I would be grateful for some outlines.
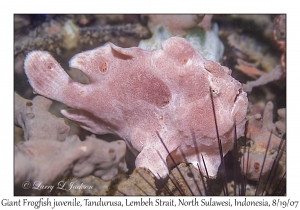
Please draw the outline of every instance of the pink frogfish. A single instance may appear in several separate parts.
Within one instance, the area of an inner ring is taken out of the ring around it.
[[[94,49],[77,54],[69,62],[70,67],[81,70],[89,80],[89,84],[83,84],[72,80],[60,65],[47,51],[33,51],[28,54],[24,62],[25,72],[34,91],[48,98],[62,102],[72,108],[60,111],[65,117],[76,122],[83,128],[96,134],[114,133],[124,139],[130,150],[137,156],[135,162],[136,167],[144,167],[148,169],[156,176],[167,176],[170,167],[185,160],[197,167],[197,162],[204,173],[203,157],[209,177],[216,176],[221,162],[211,95],[213,100],[219,137],[222,143],[223,156],[232,148],[234,140],[234,125],[236,125],[236,134],[239,138],[244,132],[246,115],[248,103],[247,94],[243,91],[240,83],[231,76],[231,70],[212,61],[207,60],[188,43],[184,38],[173,37],[162,43],[161,49],[146,51],[136,47],[122,48],[110,43]]]

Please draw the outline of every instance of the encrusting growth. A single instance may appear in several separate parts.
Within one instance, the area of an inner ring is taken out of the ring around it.
[[[15,185],[21,184],[25,180],[35,182],[37,180],[46,184],[50,184],[56,181],[64,178],[71,173],[73,177],[84,177],[92,174],[104,180],[110,180],[114,177],[121,171],[126,172],[127,166],[125,161],[126,145],[124,141],[120,140],[109,142],[96,138],[95,135],[87,136],[85,141],[80,141],[77,135],[69,136],[69,126],[67,126],[62,118],[58,118],[48,112],[50,106],[52,101],[41,96],[37,96],[32,100],[27,100],[15,93],[15,123],[23,128],[24,136],[24,141],[18,142],[15,146],[14,170]]]
[[[27,100],[23,98],[16,93],[14,95],[15,104],[14,111],[14,123],[22,128],[24,135],[24,141],[33,140],[41,140],[64,141],[69,134],[70,129],[68,125],[66,125],[63,118],[58,118],[50,113],[48,111],[52,103],[52,101],[46,98],[41,96],[37,96],[32,100]]]
[[[270,182],[271,179],[280,180],[284,176],[286,171],[285,148],[285,141],[284,137],[285,129],[285,123],[284,118],[277,122],[273,123],[273,102],[268,102],[264,110],[263,116],[258,113],[253,115],[249,120],[247,127],[247,134],[246,136],[250,144],[250,146],[245,149],[243,147],[242,151],[243,155],[241,159],[241,163],[242,173],[245,174],[248,179],[257,181]],[[285,114],[285,109],[279,109],[278,111],[279,115]]]
[[[100,178],[105,181],[110,180],[114,177],[121,171],[126,172],[127,168],[125,161],[126,144],[121,140],[109,143],[103,140],[98,139],[94,136],[89,136],[85,141],[81,141],[77,136],[68,136],[64,142],[52,141],[28,141],[17,144],[15,148],[15,184],[19,184],[25,180],[34,181],[38,180],[46,184],[50,184],[57,180],[59,181],[66,177],[71,171],[72,177],[84,177],[92,174]]]

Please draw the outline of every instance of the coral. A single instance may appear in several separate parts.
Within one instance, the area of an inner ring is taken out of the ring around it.
[[[234,181],[232,181],[227,183],[228,193],[229,196],[232,196],[241,195],[237,193],[241,193],[240,192],[243,187],[240,183],[240,185],[234,184]],[[249,196],[253,196],[255,195],[256,187],[252,185],[248,184],[247,183],[244,187],[245,193],[244,195]],[[220,196],[224,196],[223,191],[221,191],[223,192],[218,195]],[[236,191],[234,191],[234,186],[236,187]]]
[[[205,31],[210,29],[212,26],[212,21],[213,15],[211,14],[206,14],[208,15],[204,15],[203,19],[201,21],[198,25],[199,27],[205,30]]]
[[[245,119],[248,102],[246,93],[242,91],[241,84],[231,76],[231,70],[212,61],[208,61],[189,44],[184,38],[173,37],[162,43],[162,48],[150,52],[135,47],[126,49],[118,47],[110,43],[98,48],[75,55],[70,62],[70,67],[82,70],[89,80],[90,84],[81,84],[72,80],[58,63],[48,52],[34,51],[28,54],[24,62],[25,72],[34,91],[49,98],[59,101],[74,109],[62,110],[61,113],[68,118],[77,122],[85,129],[97,134],[111,133],[116,134],[126,141],[129,148],[137,157],[135,163],[137,167],[144,167],[150,169],[156,176],[158,172],[162,177],[169,173],[165,162],[171,167],[169,152],[164,148],[159,137],[163,140],[177,164],[183,160],[178,148],[179,146],[186,155],[187,160],[197,166],[199,154],[202,153],[206,163],[209,176],[215,176],[221,163],[213,109],[214,106],[219,136],[222,142],[224,156],[232,148],[234,133],[234,124],[236,124],[237,136],[240,137],[244,132]],[[195,145],[190,133],[191,128],[195,133],[197,144]]]
[[[201,176],[198,169],[197,169],[192,165],[187,166],[184,162],[172,170],[170,174],[170,178],[165,188],[171,191],[172,195],[178,196],[179,195],[206,195],[207,186],[204,186],[203,183],[206,183],[206,178]]]
[[[278,109],[277,112],[279,116],[279,121],[278,121],[275,123],[276,127],[279,132],[279,134],[282,134],[286,133],[286,109],[284,108],[280,108],[282,109]]]
[[[119,170],[125,172],[127,171],[127,167],[125,161],[126,146],[124,141],[120,140],[109,143],[99,139],[97,139],[94,135],[87,137],[86,141],[80,141],[77,136],[68,136],[65,141],[61,142],[55,141],[31,141],[33,140],[18,143],[15,148],[15,183],[16,185],[25,180],[32,181],[39,181],[45,184],[49,184],[64,178],[65,178],[71,170],[72,176],[80,178],[92,174],[106,181],[111,179],[119,173]]]
[[[210,15],[205,15],[201,23],[197,24],[203,16],[198,15],[191,28],[186,28],[187,24],[183,24],[181,28],[184,33],[179,36],[184,38],[195,48],[204,44],[219,43],[214,40],[208,41],[211,37],[223,42],[225,51],[219,54],[213,47],[210,52],[211,56],[207,56],[206,51],[198,51],[208,60],[213,60],[232,69],[232,77],[245,84],[271,72],[276,65],[281,65],[283,72],[280,81],[272,81],[266,85],[260,85],[268,76],[258,81],[257,86],[253,83],[247,95],[249,102],[248,115],[255,122],[260,125],[257,130],[261,130],[263,124],[262,119],[266,102],[271,100],[274,104],[274,117],[276,108],[280,119],[274,123],[269,123],[277,132],[275,136],[282,138],[284,143],[286,136],[286,116],[285,109],[277,109],[286,106],[285,60],[286,42],[286,15],[259,15],[214,15],[214,23],[210,22],[205,26],[205,20]],[[97,15],[60,15],[45,14],[33,15],[18,15],[14,16],[15,63],[14,68],[15,75],[14,84],[15,91],[32,102],[34,95],[23,69],[25,54],[32,50],[45,50],[49,52],[75,81],[89,85],[90,81],[80,70],[67,67],[68,61],[72,55],[103,45],[107,41],[122,47],[131,47],[145,42],[140,40],[151,36],[142,37],[143,31],[147,32],[147,15],[107,15],[103,14]],[[145,195],[192,195],[186,184],[193,188],[193,194],[198,194],[193,177],[199,182],[198,168],[190,174],[189,168],[193,169],[193,165],[185,161],[175,167],[170,167],[170,154],[167,158],[170,170],[169,177],[158,180],[152,177],[148,172],[134,166],[135,158],[127,149],[126,160],[129,171],[125,173],[120,173],[110,181],[104,181],[92,175],[81,178],[72,177],[72,165],[65,175],[59,175],[58,179],[68,182],[68,188],[73,182],[77,185],[81,183],[94,186],[92,190],[82,189],[68,191],[56,190],[50,191],[22,190],[21,184],[15,185],[14,194],[47,195]],[[285,147],[278,152],[267,151],[266,144],[261,148],[250,138],[243,138],[236,139],[233,149],[226,154],[218,170],[217,177],[210,177],[203,174],[207,188],[206,195],[252,195],[284,195],[286,188],[286,179],[284,175],[282,179],[278,176],[272,181],[272,176],[276,175],[275,168],[267,173],[254,172],[255,181],[246,178],[247,173],[241,173],[246,166],[239,165],[240,157],[245,158],[245,163],[254,166],[257,161],[256,168],[264,164],[264,168],[279,162],[279,169],[284,165]],[[29,154],[24,154],[15,147],[19,170],[29,177],[33,175],[43,162],[33,161]],[[147,50],[154,50],[161,49],[161,42],[179,34],[173,34],[161,25],[156,27],[151,39],[146,41],[150,47],[140,47]],[[65,122],[70,128],[69,135],[77,134],[81,140],[92,134],[67,118],[63,118]],[[28,132],[25,123],[22,128],[14,124],[14,145],[24,141],[23,133]],[[67,108],[65,104],[54,102],[48,111],[53,115],[61,117],[60,110]],[[230,34],[238,34],[235,43],[243,48],[231,46],[225,41]],[[107,141],[113,141],[121,138],[113,134],[105,134],[98,137]],[[49,130],[53,129],[53,134],[58,133],[54,123],[48,125]],[[35,120],[47,126],[47,117]],[[45,140],[57,140],[54,135],[50,137],[45,133]],[[182,188],[175,187],[171,180],[179,183]],[[176,167],[185,175],[183,180]],[[174,21],[179,18],[184,16],[174,15]],[[137,172],[137,170],[147,179],[145,181]],[[41,149],[41,153],[47,154],[48,150]],[[270,131],[268,136],[264,142],[268,142],[270,136]],[[29,141],[41,140],[31,137]],[[122,191],[115,190],[122,185]],[[276,59],[268,59],[271,54]],[[263,161],[265,153],[267,154],[265,162]],[[219,30],[215,31],[216,22]],[[123,185],[130,179],[130,184]],[[248,150],[251,163],[248,161]],[[28,178],[23,177],[20,183]],[[147,180],[153,184],[147,185]],[[224,190],[227,185],[228,193]],[[67,33],[68,26],[71,33]],[[58,183],[53,181],[52,186]],[[57,117],[57,121],[63,121]],[[174,173],[175,178],[171,179]],[[271,177],[267,177],[269,172]]]
[[[17,185],[25,180],[32,181],[39,181],[45,184],[49,184],[59,179],[63,179],[71,169],[73,176],[78,177],[94,174],[104,179],[110,179],[118,173],[118,168],[126,172],[126,164],[124,159],[126,148],[125,143],[121,141],[110,143],[97,139],[93,136],[87,137],[87,141],[81,142],[77,136],[69,137],[70,128],[65,123],[63,118],[58,118],[48,112],[51,105],[52,101],[41,96],[37,96],[32,100],[24,99],[15,92],[15,105],[14,109],[15,123],[22,128],[24,135],[24,141],[17,141],[15,148],[15,184]]]
[[[237,33],[232,33],[232,34],[228,36],[228,44],[236,50],[236,53],[239,58],[243,60],[249,60],[255,68],[261,67],[260,68],[261,70],[265,72],[270,72],[279,64],[278,60],[279,61],[278,57],[268,52],[268,50],[269,46],[263,45],[258,41],[248,36],[236,34]],[[237,69],[243,69],[243,63],[239,63],[237,67]]]
[[[259,79],[253,81],[249,81],[245,84],[243,84],[243,90],[246,92],[250,93],[254,87],[255,87],[267,84],[267,83],[278,80],[282,77],[284,72],[283,71],[281,66],[279,65],[278,65],[270,72],[266,74],[264,74],[258,78]]]
[[[236,66],[235,66],[238,70],[242,71],[242,72],[250,77],[255,78],[256,80],[256,78],[265,74],[266,74],[266,73],[258,69],[255,64],[251,63],[250,63],[239,58],[237,60],[238,65]]]
[[[225,15],[225,17],[232,19],[234,23],[232,23],[230,24],[239,23],[236,27],[244,29],[244,28],[240,26],[247,26],[245,29],[251,31],[249,32],[253,32],[255,30],[262,34],[260,36],[266,37],[267,39],[271,39],[272,37],[272,32],[273,26],[272,19],[271,15],[267,14],[263,14],[259,15],[255,14],[233,14],[229,16]],[[222,15],[221,18],[224,18],[224,15]]]
[[[274,53],[268,53],[270,46],[263,45],[256,40],[247,36],[237,34],[233,32],[228,38],[228,43],[236,50],[236,54],[239,58],[237,60],[238,64],[236,68],[251,77],[257,80],[249,81],[243,85],[243,91],[250,93],[254,87],[267,84],[267,83],[272,82],[284,77],[286,72],[285,61],[285,53],[286,49],[285,44],[286,35],[285,20],[285,16],[280,14],[275,20],[275,26],[273,30],[273,38],[279,49],[281,53],[281,59]],[[278,66],[280,62],[281,66]],[[249,60],[250,62],[244,61]],[[259,77],[258,79],[255,78]]]
[[[24,135],[24,140],[43,140],[64,141],[69,134],[70,128],[65,123],[63,118],[58,118],[48,112],[49,109],[52,103],[52,101],[48,99],[41,96],[37,96],[32,100],[28,100],[23,98],[16,93],[14,95],[15,102],[14,111],[14,120],[15,124],[21,127],[23,131]]]
[[[24,140],[23,136],[23,132],[22,128],[18,127],[20,126],[14,125],[14,144],[15,144],[19,142]]]
[[[243,150],[243,155],[241,159],[241,168],[243,168],[243,173],[247,175],[245,176],[249,179],[257,181],[260,179],[265,181],[268,177],[270,172],[276,167],[276,173],[273,170],[273,174],[276,174],[276,179],[280,179],[284,174],[286,169],[285,162],[285,152],[283,152],[285,149],[284,143],[281,137],[276,128],[278,126],[281,130],[283,121],[273,123],[273,102],[268,102],[264,110],[263,117],[258,113],[252,116],[249,120],[247,127],[247,133],[246,137],[250,140],[250,148]],[[284,109],[280,109],[280,114],[282,114]],[[278,166],[274,165],[278,164]]]
[[[81,178],[74,178],[67,180],[66,181],[66,190],[66,195],[79,196],[85,195],[89,196],[93,195],[94,196],[100,196],[107,195],[107,193],[112,182],[111,180],[107,181],[104,181],[97,177],[92,175],[89,176]],[[84,186],[81,188],[77,188],[73,186]]]
[[[157,190],[155,184],[155,180],[152,174],[148,171],[142,168],[136,168],[133,173],[132,173],[128,179],[118,184],[115,195],[119,195],[117,196],[124,195],[132,196],[135,195],[147,195],[152,196],[156,195]]]
[[[213,16],[214,15],[204,15],[204,17],[201,17],[201,15],[185,14],[187,15],[160,15],[154,14],[152,15],[148,15],[149,19],[148,26],[153,33],[156,27],[156,26],[161,25],[165,27],[169,32],[173,34],[184,35],[188,29],[195,27],[199,27],[205,30],[206,30],[210,29],[211,25],[211,20]]]
[[[80,20],[80,16],[74,16],[78,18],[70,17],[61,18],[58,20],[52,20],[44,23],[31,32],[28,36],[22,37],[15,42],[15,46],[14,55],[17,56],[22,53],[25,53],[31,50],[37,49],[41,50],[42,49],[55,52],[60,54],[63,49],[68,50],[87,44],[99,43],[111,40],[113,36],[114,37],[120,37],[133,36],[141,38],[149,38],[150,32],[147,27],[145,27],[140,24],[136,23],[130,24],[99,26],[100,25],[92,26],[79,26],[82,21],[84,22],[86,20]],[[74,23],[73,18],[74,20],[78,19],[79,25]]]
[[[273,37],[282,54],[280,60],[281,66],[284,72],[285,75],[286,71],[286,15],[279,15],[275,20],[275,26],[273,32]]]
[[[153,28],[154,30],[158,24],[159,25],[165,26],[170,33],[175,34],[181,35],[185,34],[187,29],[194,27],[200,22],[201,18],[196,15],[159,15],[155,14],[153,15],[149,15],[149,20],[148,25],[151,31],[153,32]]]

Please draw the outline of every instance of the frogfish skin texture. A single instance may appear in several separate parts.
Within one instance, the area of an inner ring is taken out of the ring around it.
[[[197,166],[200,155],[202,153],[208,172],[209,176],[215,176],[221,163],[210,92],[210,87],[212,92],[219,135],[222,143],[224,156],[232,147],[234,136],[234,123],[236,123],[237,138],[244,134],[245,119],[248,102],[247,96],[240,83],[231,76],[231,70],[212,61],[207,60],[182,38],[173,37],[163,42],[161,49],[150,51],[146,51],[136,47],[128,48],[122,48],[109,43],[95,49],[76,54],[69,62],[69,66],[80,70],[89,78],[90,84],[83,84],[73,81],[58,63],[47,51],[34,51],[29,53],[24,62],[25,72],[34,91],[44,96],[61,102],[72,108],[60,111],[64,116],[76,122],[83,128],[97,134],[115,133],[125,140],[131,151],[137,156],[135,163],[136,167],[144,167],[149,169],[156,175],[165,176],[172,164],[169,154],[158,137],[158,132],[176,163],[184,162],[179,147],[184,153],[187,161]],[[196,143],[193,142],[191,129],[195,133]],[[202,159],[200,158],[200,168],[204,172]]]

